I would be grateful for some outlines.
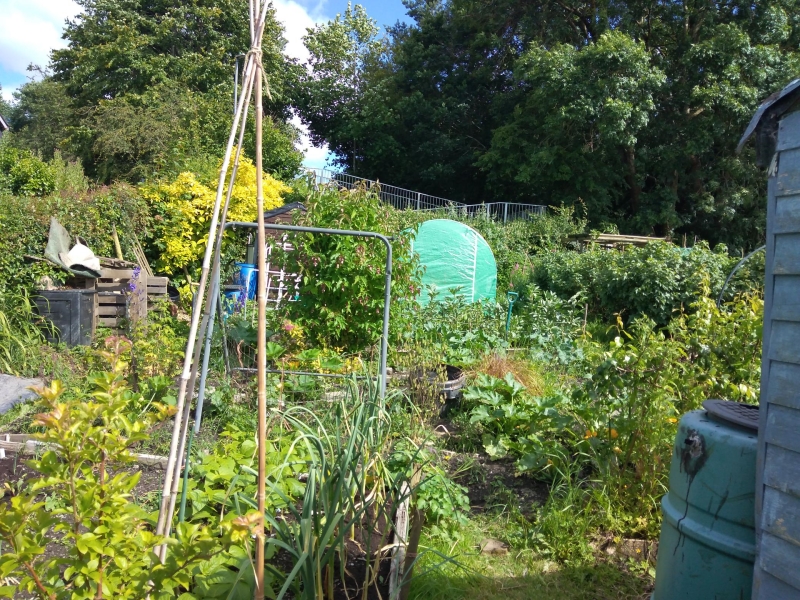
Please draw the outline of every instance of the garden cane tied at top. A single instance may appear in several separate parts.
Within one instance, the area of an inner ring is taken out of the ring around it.
[[[181,416],[186,412],[188,394],[192,393],[197,372],[197,356],[199,351],[196,342],[202,338],[208,319],[201,319],[206,303],[213,301],[209,288],[209,274],[212,256],[219,241],[219,225],[225,215],[221,213],[223,192],[236,134],[246,126],[246,120],[242,118],[254,87],[257,93],[256,104],[257,113],[261,106],[260,83],[263,67],[260,60],[262,39],[267,15],[267,2],[251,2],[251,23],[252,43],[245,62],[243,88],[247,93],[242,94],[234,117],[218,182],[217,191],[197,295],[193,310],[177,401],[177,410],[166,470],[156,531],[157,535],[169,536],[175,504],[176,474],[180,471],[179,458],[185,443],[186,424]],[[263,170],[260,153],[257,155],[257,178],[260,183]],[[167,545],[163,544],[159,549],[159,555],[163,561],[166,556]],[[258,196],[263,204],[263,194],[259,187]],[[260,115],[256,114],[257,128],[261,123]],[[262,137],[257,130],[257,142]]]

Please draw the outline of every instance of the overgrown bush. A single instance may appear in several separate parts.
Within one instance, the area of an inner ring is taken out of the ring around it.
[[[54,170],[45,162],[28,150],[22,150],[11,146],[8,142],[0,143],[0,191],[5,191],[13,194],[25,196],[43,196],[56,190],[56,179]]]
[[[726,278],[738,260],[729,256],[723,245],[711,251],[703,242],[692,248],[684,248],[665,242],[652,242],[641,248],[628,248],[623,251],[612,251],[594,247],[584,252],[563,250],[540,254],[532,259],[532,268],[519,276],[519,280],[532,283],[565,299],[582,294],[591,314],[608,320],[618,313],[627,321],[644,314],[651,318],[659,325],[665,325],[684,308],[688,308],[699,296],[718,295]],[[729,291],[728,300],[736,292],[750,287],[757,288],[761,286],[761,276],[752,281],[738,279]]]
[[[659,524],[658,501],[666,488],[672,446],[680,414],[699,408],[708,397],[755,403],[759,389],[763,301],[757,296],[742,296],[721,308],[704,296],[673,320],[668,329],[658,328],[652,320],[639,317],[627,329],[619,318],[615,338],[607,345],[584,337],[578,343],[585,356],[581,361],[589,375],[571,391],[539,396],[529,393],[509,374],[504,380],[483,375],[465,392],[466,406],[487,453],[493,458],[516,457],[518,470],[553,479],[570,472],[570,477],[598,479],[613,495],[612,506],[627,534],[656,534]]]
[[[293,321],[302,327],[311,341],[321,346],[332,346],[357,351],[376,343],[381,336],[385,277],[386,249],[381,240],[348,236],[301,233],[289,236],[296,250],[286,256],[287,271],[300,273],[302,281],[298,300],[289,304],[289,313]],[[382,203],[375,191],[361,187],[351,190],[322,187],[317,190],[310,189],[304,201],[307,211],[298,224],[315,227],[374,232],[394,237],[392,241],[393,260],[392,264],[391,307],[393,318],[405,306],[414,303],[419,289],[418,261],[410,255],[411,229],[398,233],[390,229],[390,213],[394,210]]]
[[[24,255],[43,257],[48,235],[51,217],[56,217],[72,236],[82,236],[97,256],[115,256],[111,228],[116,225],[124,254],[132,257],[132,246],[135,235],[143,244],[149,235],[151,219],[149,205],[129,186],[119,184],[114,186],[96,188],[84,193],[70,194],[62,193],[41,197],[28,197],[0,194],[0,289],[33,289],[41,275],[47,275],[57,282],[62,282],[68,273],[47,262],[27,263]]]
[[[144,198],[150,203],[155,218],[151,243],[156,252],[154,268],[171,276],[185,301],[190,301],[192,292],[191,282],[198,279],[201,262],[206,246],[216,194],[216,182],[203,181],[193,173],[183,172],[172,181],[164,181],[141,185],[140,190]],[[256,169],[251,160],[242,155],[232,193],[227,217],[229,221],[255,222],[257,216],[256,205]],[[263,178],[264,206],[266,211],[283,204],[282,195],[290,190],[287,186],[266,173]]]

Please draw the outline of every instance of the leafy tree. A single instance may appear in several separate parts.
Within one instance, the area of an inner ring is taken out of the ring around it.
[[[50,159],[54,156],[55,150],[59,150],[69,156],[74,155],[74,148],[70,138],[79,126],[78,115],[66,90],[64,85],[55,81],[42,70],[32,66],[28,70],[38,72],[43,77],[39,80],[31,79],[14,92],[15,103],[8,114],[14,134],[14,144],[40,154],[43,158]]]
[[[594,221],[614,220],[628,213],[638,213],[641,203],[641,181],[636,169],[636,148],[638,137],[646,127],[655,108],[654,96],[666,80],[662,71],[652,66],[644,46],[620,31],[610,31],[601,35],[597,42],[579,49],[564,43],[549,49],[541,47],[530,49],[519,59],[517,83],[527,91],[508,122],[495,130],[491,147],[478,162],[489,171],[489,181],[495,189],[507,191],[507,198],[531,199],[533,189],[537,198],[545,198],[547,203],[572,205],[583,199],[588,213]]]
[[[176,4],[165,0],[77,0],[83,11],[67,24],[64,35],[69,47],[51,53],[52,75],[26,85],[19,91],[14,121],[19,133],[17,143],[49,157],[57,150],[81,159],[89,174],[105,182],[119,177],[136,180],[162,172],[175,175],[189,167],[215,165],[229,132],[233,90],[233,69],[236,57],[249,50],[248,4],[232,0],[193,0]],[[282,54],[285,43],[273,9],[269,9],[263,47],[263,62],[269,77],[264,106],[269,125],[265,138],[266,168],[285,179],[295,175],[302,159],[293,146],[298,133],[286,122],[289,117],[288,85],[297,78],[298,67]],[[255,143],[249,138],[244,146],[252,152]]]
[[[70,92],[82,105],[94,105],[101,99],[111,99],[126,93],[141,93],[159,83],[180,81],[199,91],[208,91],[216,84],[229,80],[234,56],[248,49],[247,6],[240,2],[214,2],[195,0],[178,4],[161,0],[77,0],[83,11],[67,23],[64,36],[69,42],[69,47],[52,52],[52,64],[56,78],[66,83]]]
[[[10,104],[6,101],[2,95],[2,85],[0,85],[0,115],[2,115],[7,122],[10,117],[12,108]]]
[[[304,41],[310,55],[309,64],[310,70],[302,77],[297,102],[301,115],[309,126],[311,141],[320,145],[327,142],[342,165],[355,165],[358,149],[355,139],[361,132],[354,130],[362,105],[361,99],[366,93],[366,70],[373,68],[385,49],[385,41],[377,39],[378,29],[376,22],[368,17],[363,6],[348,4],[345,13],[326,23],[308,31]]]
[[[414,24],[393,26],[385,48],[362,70],[359,95],[332,85],[326,88],[325,111],[306,102],[298,108],[318,141],[327,140],[341,163],[359,174],[446,197],[472,202],[512,200],[557,205],[585,205],[591,226],[616,228],[623,232],[696,235],[742,248],[760,243],[764,226],[764,177],[754,166],[750,151],[735,157],[734,146],[760,101],[786,84],[798,71],[800,28],[796,19],[798,0],[767,0],[756,5],[739,2],[709,5],[687,0],[656,5],[640,0],[608,1],[518,2],[514,0],[407,0],[406,5]],[[351,45],[316,46],[332,58],[356,51]]]

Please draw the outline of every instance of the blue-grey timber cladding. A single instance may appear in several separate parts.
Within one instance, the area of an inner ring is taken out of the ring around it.
[[[786,95],[781,109],[772,114],[767,109],[762,118],[774,129],[774,119],[779,118],[775,150],[769,167],[764,332],[759,440],[759,461],[756,496],[757,549],[753,594],[753,600],[800,600],[800,112],[797,105],[800,89]]]

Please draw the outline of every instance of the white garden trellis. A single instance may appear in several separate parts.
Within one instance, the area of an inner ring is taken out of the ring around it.
[[[267,259],[266,265],[267,279],[267,302],[279,306],[284,302],[297,300],[302,279],[301,275],[297,273],[290,273],[285,270],[281,261],[273,261],[273,250],[281,249],[283,255],[294,251],[293,245],[288,241],[287,236],[283,236],[281,242],[273,242],[266,247]]]

